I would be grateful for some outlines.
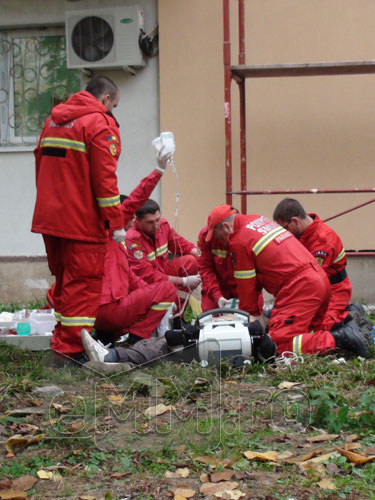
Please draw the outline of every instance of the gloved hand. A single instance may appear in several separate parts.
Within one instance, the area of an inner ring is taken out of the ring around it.
[[[200,278],[199,274],[195,275],[189,276],[183,278],[183,286],[188,288],[191,292],[192,291],[201,283],[201,278]]]
[[[232,303],[232,299],[225,299],[224,297],[220,297],[217,302],[219,308],[230,308]]]
[[[164,146],[156,153],[157,165],[156,170],[163,174],[165,171],[169,162],[172,160],[173,156],[173,152],[166,148],[166,146]]]
[[[125,239],[126,233],[125,229],[121,228],[123,229],[118,229],[113,231],[112,236],[112,237],[115,242],[120,243],[124,241]]]

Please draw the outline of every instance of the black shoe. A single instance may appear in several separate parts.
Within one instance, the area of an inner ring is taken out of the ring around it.
[[[358,327],[354,321],[351,321],[343,327],[337,330],[332,331],[331,334],[335,341],[337,349],[342,349],[364,358],[369,358],[368,350],[366,344],[361,335],[360,331]]]
[[[83,351],[74,355],[65,355],[61,353],[54,352],[54,359],[53,363],[56,368],[72,367],[73,366],[77,368],[81,368],[83,364],[88,363],[89,359],[86,353]]]
[[[349,304],[346,310],[356,312],[360,314],[361,316],[365,316],[365,310],[361,303],[355,302],[356,303]]]
[[[353,309],[349,313],[347,318],[354,321],[358,327],[361,335],[366,344],[369,346],[374,344],[373,331],[373,327],[372,323],[365,315],[361,315],[358,311]]]

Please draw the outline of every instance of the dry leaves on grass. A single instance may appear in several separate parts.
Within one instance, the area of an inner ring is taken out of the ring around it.
[[[317,484],[321,489],[332,490],[336,490],[336,487],[332,480],[328,479],[322,479],[322,480],[317,483]]]
[[[302,384],[299,382],[293,382],[283,381],[278,385],[278,389],[282,390],[286,389],[290,389],[297,386],[299,386]]]
[[[306,440],[311,443],[318,442],[332,441],[337,439],[340,436],[337,434],[331,434],[325,433],[320,435],[319,435],[308,438]]]
[[[375,460],[375,455],[366,456],[346,450],[342,449],[343,448],[338,448],[338,452],[342,455],[346,457],[350,462],[356,465],[359,465]]]
[[[24,448],[34,443],[36,443],[44,439],[44,434],[40,434],[35,436],[24,436],[17,434],[7,439],[5,443],[5,447],[8,452],[13,454],[17,448]]]
[[[205,483],[201,485],[200,489],[200,493],[208,495],[213,495],[217,496],[218,493],[221,494],[227,491],[234,490],[236,489],[239,483],[238,482],[228,481],[222,481],[224,482],[216,483]]]
[[[7,489],[9,490],[0,490],[0,499],[3,500],[27,500],[28,498],[28,494],[21,490],[11,489]]]
[[[167,406],[163,404],[161,404],[154,406],[150,407],[145,410],[144,415],[150,418],[160,415],[172,410],[174,408],[171,406]]]
[[[185,485],[181,485],[176,487],[172,490],[172,491],[176,498],[177,497],[179,496],[186,499],[194,496],[196,492],[194,492],[196,491]]]
[[[270,450],[264,453],[253,451],[249,451],[243,452],[243,455],[249,460],[273,461],[277,461],[278,457],[278,452]]]
[[[190,473],[189,469],[187,468],[179,468],[174,472],[170,471],[166,471],[165,473],[165,477],[168,479],[172,478],[185,478],[189,477]]]

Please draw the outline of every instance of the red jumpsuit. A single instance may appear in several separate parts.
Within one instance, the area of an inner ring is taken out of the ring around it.
[[[149,236],[141,230],[137,222],[127,231],[126,238],[129,260],[129,264],[134,273],[148,283],[167,281],[169,275],[183,277],[197,274],[198,270],[198,265],[196,257],[190,254],[191,250],[196,247],[190,242],[181,236],[174,230],[166,219],[162,218],[159,229],[154,239]],[[183,298],[189,290],[187,288],[177,287],[179,297]],[[183,255],[170,260],[168,258],[170,254],[179,255]]]
[[[101,304],[98,311],[94,328],[104,332],[114,332],[115,338],[124,333],[131,333],[143,338],[150,338],[171,304],[177,299],[176,289],[172,283],[168,281],[150,284],[146,283],[134,274],[129,267],[125,245],[110,241],[107,246],[107,252],[105,262],[105,274],[101,299]]]
[[[202,292],[201,290],[202,299],[201,303],[203,312],[217,308],[219,298],[223,297],[227,299],[233,298],[237,298],[237,292],[236,281],[234,277],[234,269],[231,255],[228,249],[228,245],[224,242],[213,237],[209,242],[205,242],[208,230],[207,226],[200,231],[198,238],[198,259],[199,271],[202,281]],[[259,309],[263,312],[263,296],[260,288],[259,295]]]
[[[124,227],[116,175],[117,161],[121,148],[117,122],[102,104],[88,92],[82,91],[70,97],[66,103],[56,106],[44,126],[35,152],[37,194],[31,231],[43,234],[50,270],[56,277],[54,301],[57,324],[51,344],[54,350],[71,355],[84,351],[79,337],[82,326],[90,329],[94,324],[99,305],[104,268],[104,260],[109,232]]]
[[[124,220],[124,228],[132,220],[137,210],[142,207],[147,200],[163,175],[155,169],[148,176],[141,180],[139,184],[130,194],[128,198],[124,200],[122,204],[122,208]]]
[[[235,260],[235,268],[234,275],[236,279],[239,301],[239,307],[253,315],[259,315],[257,282],[261,283],[264,288],[276,298],[269,325],[269,333],[276,345],[279,354],[285,351],[292,351],[298,354],[326,353],[335,347],[334,337],[327,331],[316,331],[308,333],[311,329],[320,324],[328,306],[330,292],[328,278],[312,256],[288,231],[266,217],[258,215],[245,215],[237,214],[234,223],[234,230],[229,239],[229,246]]]
[[[300,242],[307,248],[326,272],[331,285],[331,296],[328,308],[322,323],[321,327],[330,330],[334,323],[342,321],[349,313],[346,309],[349,304],[352,292],[352,286],[349,278],[346,273],[346,268],[347,260],[341,240],[334,230],[327,225],[315,214],[307,214],[314,220],[302,234],[299,238]]]

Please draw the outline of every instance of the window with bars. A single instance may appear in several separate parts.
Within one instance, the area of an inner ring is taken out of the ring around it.
[[[66,61],[66,47],[64,33],[55,32],[40,32],[27,30],[23,31],[14,31],[0,32],[0,149],[9,148],[20,148],[35,145],[44,123],[54,105],[64,101],[71,95],[80,90],[81,83],[79,70],[67,70]]]

